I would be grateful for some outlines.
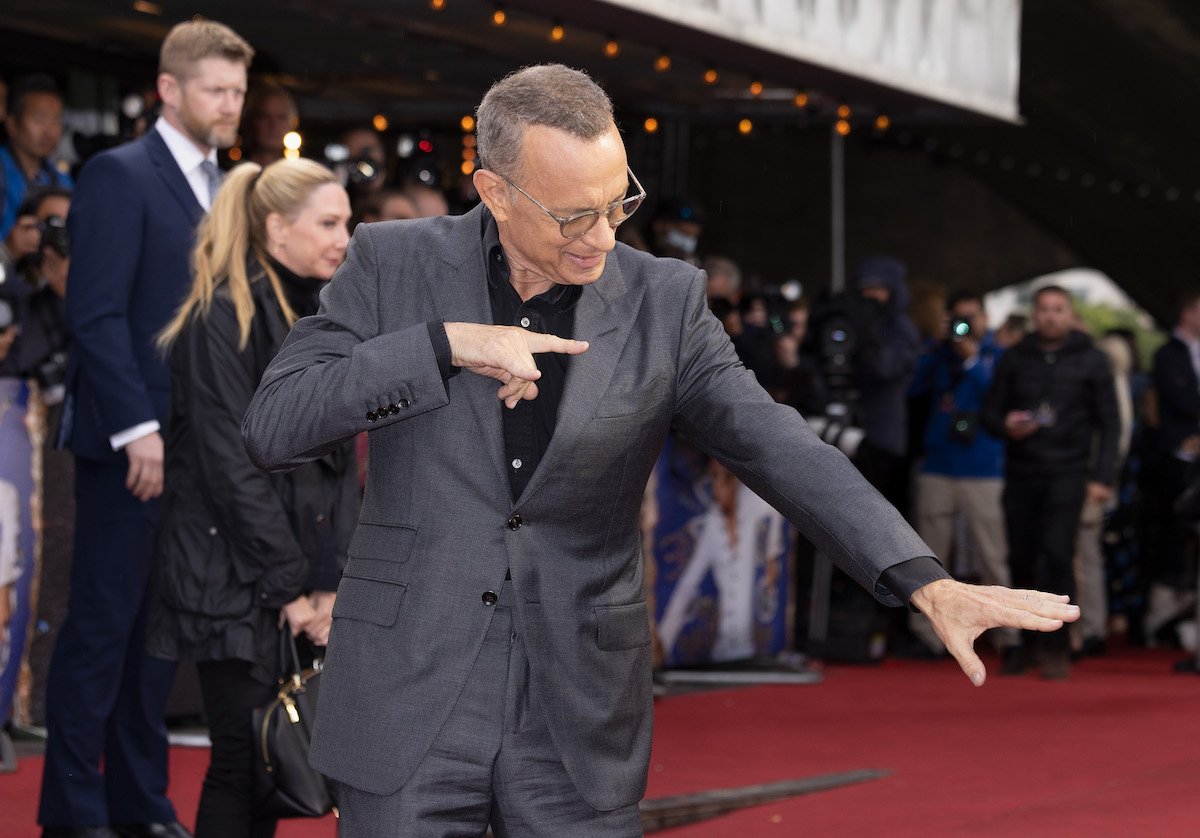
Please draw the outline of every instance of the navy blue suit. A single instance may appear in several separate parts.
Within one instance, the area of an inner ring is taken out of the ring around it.
[[[113,452],[109,437],[155,418],[165,429],[169,398],[169,370],[153,339],[178,308],[191,283],[189,258],[203,210],[159,133],[152,130],[140,140],[95,156],[81,173],[68,220],[72,249],[66,314],[74,339],[61,437],[76,455],[77,524],[68,617],[56,644],[47,687],[48,740],[39,819],[44,826],[77,826],[175,821],[175,813],[167,797],[167,741],[162,715],[175,666],[145,655],[143,612],[159,510],[159,501],[140,502],[124,486],[128,465],[124,451]]]

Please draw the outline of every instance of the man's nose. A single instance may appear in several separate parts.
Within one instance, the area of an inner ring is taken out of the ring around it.
[[[607,218],[600,217],[584,237],[584,242],[594,249],[607,253],[615,247],[616,240],[615,229],[608,222]]]

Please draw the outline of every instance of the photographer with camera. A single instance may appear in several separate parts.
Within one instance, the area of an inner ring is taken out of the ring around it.
[[[989,432],[1006,439],[1006,479],[1003,502],[1009,545],[1009,565],[1013,583],[1017,588],[1032,588],[1040,582],[1075,599],[1076,584],[1073,563],[1077,529],[1085,500],[1103,504],[1111,495],[1115,473],[1120,422],[1112,374],[1108,360],[1087,335],[1073,329],[1075,314],[1069,293],[1061,286],[1047,285],[1035,291],[1033,318],[1035,330],[1001,357],[980,418]],[[1001,674],[1024,674],[1037,662],[1045,678],[1061,680],[1069,676],[1069,632],[1064,628],[1046,636],[1035,658],[1031,634],[1025,633],[1017,650],[1005,659]]]
[[[1001,501],[1004,484],[1004,442],[980,427],[980,413],[1002,351],[993,333],[988,330],[984,302],[978,294],[960,290],[949,297],[946,308],[949,325],[947,338],[935,346],[919,366],[910,393],[930,396],[932,405],[923,440],[923,462],[916,486],[917,531],[937,556],[948,557],[952,552],[956,522],[962,515],[979,561],[979,576],[983,585],[1010,585],[1006,539]],[[946,653],[925,615],[909,614],[909,628],[933,655]],[[1004,629],[997,639],[1003,649],[1017,644],[1015,630]]]
[[[72,179],[51,164],[51,158],[63,137],[63,99],[53,79],[43,74],[35,74],[18,79],[9,90],[5,123],[9,143],[0,148],[0,237],[6,237],[14,224],[27,192],[40,186],[73,187]]]

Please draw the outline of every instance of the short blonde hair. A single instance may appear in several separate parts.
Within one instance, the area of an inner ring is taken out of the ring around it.
[[[240,36],[226,25],[214,21],[200,20],[180,23],[171,30],[163,41],[160,52],[159,72],[172,75],[183,81],[194,73],[195,66],[200,60],[210,57],[220,57],[249,66],[255,54],[254,49]]]

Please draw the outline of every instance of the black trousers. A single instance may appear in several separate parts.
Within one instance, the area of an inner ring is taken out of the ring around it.
[[[252,710],[272,701],[276,689],[250,676],[251,663],[239,660],[200,662],[197,667],[212,746],[210,762],[203,784],[195,831],[196,838],[269,838],[275,834],[276,820],[256,817],[254,809],[254,761],[257,757],[251,718]]]
[[[1147,576],[1150,583],[1190,590],[1195,589],[1195,575],[1189,571],[1186,555],[1192,527],[1180,519],[1173,509],[1174,500],[1184,491],[1195,474],[1193,465],[1168,454],[1153,462],[1146,472],[1143,485],[1146,495],[1146,548],[1143,553],[1147,566]]]
[[[1075,601],[1076,589],[1073,561],[1077,531],[1086,493],[1086,477],[1082,473],[1033,478],[1011,477],[1006,478],[1003,502],[1009,546],[1009,563],[1014,587],[1068,595]],[[1069,649],[1069,628],[1065,625],[1061,630],[1045,636],[1046,645],[1052,648]],[[1024,632],[1023,642],[1027,643],[1038,633]]]

